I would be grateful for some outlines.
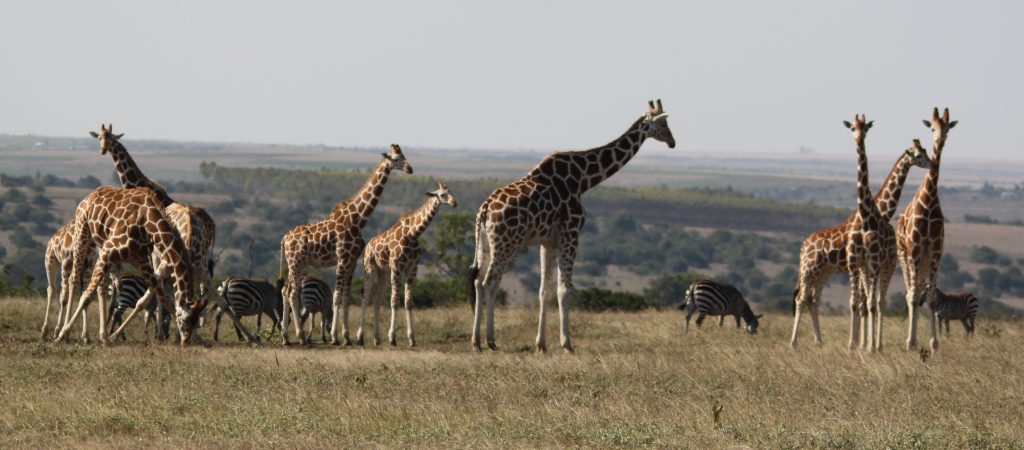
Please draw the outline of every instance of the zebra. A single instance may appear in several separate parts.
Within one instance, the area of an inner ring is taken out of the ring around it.
[[[700,327],[706,315],[719,315],[719,328],[723,323],[726,315],[734,315],[736,322],[736,327],[740,327],[741,318],[747,322],[746,331],[751,334],[756,334],[758,326],[758,319],[763,315],[754,315],[752,311],[740,292],[733,286],[709,280],[699,280],[690,285],[686,292],[684,301],[680,308],[686,311],[685,328],[688,332],[691,316],[696,312],[700,313],[695,323]]]
[[[239,319],[245,316],[256,316],[257,323],[256,328],[257,340],[260,331],[262,315],[267,315],[272,321],[274,328],[278,328],[281,321],[281,314],[282,302],[280,289],[263,279],[253,279],[241,277],[229,277],[223,281],[217,290],[217,294],[225,300],[231,312]],[[216,305],[211,312],[215,317],[214,341],[219,341],[219,327],[222,315],[229,312],[224,310],[220,305]],[[241,331],[236,328],[237,339],[242,340]]]
[[[125,275],[112,281],[108,286],[108,293],[111,299],[111,303],[108,310],[108,314],[111,318],[107,333],[113,332],[121,324],[124,312],[129,309],[134,309],[137,303],[150,287],[141,277],[134,275]],[[157,300],[156,296],[151,296],[150,301],[145,304],[143,313],[144,321],[143,326],[146,337],[148,338],[150,321],[154,324],[154,335],[161,340],[166,340],[169,335],[171,314],[164,311]],[[119,334],[122,340],[126,339],[123,332]]]
[[[949,324],[951,320],[960,320],[968,336],[973,335],[975,328],[975,320],[979,306],[979,301],[973,293],[965,291],[950,293],[944,293],[936,288],[935,301],[928,304],[929,308],[935,316],[941,333],[942,325],[945,324],[946,335],[949,335]],[[927,287],[920,296],[919,305],[923,305],[926,301],[926,295],[929,289]]]
[[[304,327],[308,318],[310,321],[309,330],[307,336],[312,336],[316,313],[321,314],[321,323],[320,328],[322,340],[324,343],[328,342],[329,325],[333,320],[333,306],[331,290],[325,282],[317,278],[308,276],[302,278],[300,295],[301,303],[300,327]]]

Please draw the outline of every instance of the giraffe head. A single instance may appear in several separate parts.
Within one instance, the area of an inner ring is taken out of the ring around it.
[[[904,154],[909,158],[912,165],[926,169],[930,169],[934,166],[934,162],[929,156],[927,151],[921,144],[919,139],[914,139],[913,141],[914,145],[911,147],[905,150]]]
[[[660,98],[655,105],[655,101],[649,101],[649,110],[645,113],[644,120],[648,128],[648,136],[659,141],[665,142],[669,148],[675,148],[675,141],[672,133],[667,123],[668,114],[664,112]]]
[[[103,155],[107,153],[117,142],[123,135],[123,133],[115,135],[112,130],[112,124],[106,127],[101,123],[101,133],[90,132],[90,135],[100,141],[100,154]]]
[[[442,203],[447,204],[453,208],[457,207],[457,202],[453,194],[451,194],[445,181],[438,181],[438,189],[434,191],[428,192],[425,195],[429,197],[435,197]]]
[[[843,122],[844,126],[851,130],[855,141],[859,144],[863,143],[868,131],[873,125],[873,121],[867,121],[864,113],[859,115],[855,115],[855,119],[852,123],[848,121]]]
[[[413,174],[413,168],[407,161],[398,144],[391,144],[389,152],[380,154],[386,161],[387,159],[390,170],[401,170],[408,174]]]
[[[939,115],[939,111],[937,107],[934,107],[931,120],[922,120],[925,126],[932,130],[933,134],[934,144],[938,146],[944,145],[949,130],[956,126],[959,121],[950,121],[948,108],[944,109],[942,116]]]

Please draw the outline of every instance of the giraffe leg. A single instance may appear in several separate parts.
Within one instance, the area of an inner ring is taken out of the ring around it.
[[[877,352],[881,352],[883,348],[883,323],[884,312],[886,308],[889,285],[895,270],[895,262],[890,262],[885,267],[881,275],[879,282],[879,289],[877,305],[876,327],[875,334],[875,343]]]
[[[907,279],[906,283],[907,287],[906,299],[908,311],[908,339],[905,347],[909,350],[917,348],[917,326],[918,312],[920,297],[924,290],[924,280],[919,277],[916,268],[910,266],[909,270],[904,272]]]
[[[937,288],[938,258],[933,258],[932,270],[929,275],[929,282],[927,288],[927,294],[928,304],[935,304],[937,293]],[[937,323],[935,315],[933,314],[930,321],[932,337],[930,341],[930,347],[932,352],[937,351],[939,344],[938,334],[936,329]]]
[[[301,330],[298,319],[299,298],[301,287],[301,278],[305,271],[305,266],[297,264],[289,264],[289,271],[287,285],[287,290],[288,298],[283,300],[282,326],[281,324],[283,345],[290,345],[288,334],[288,325],[289,319],[293,321],[296,328],[296,333],[301,343]],[[334,302],[337,303],[337,298]]]
[[[101,255],[101,259],[97,261],[91,280],[88,286],[82,293],[77,306],[63,329],[58,334],[55,340],[58,342],[62,341],[79,315],[84,313],[84,311],[90,302],[93,294],[98,286],[106,268],[106,259]],[[86,326],[83,320],[83,335],[85,334]],[[103,335],[102,329],[100,334]]]
[[[821,346],[823,342],[821,336],[819,322],[819,308],[821,304],[821,297],[823,293],[823,286],[814,290],[813,294],[814,296],[814,300],[811,305],[810,313],[815,341],[815,346]]]
[[[874,332],[874,322],[877,311],[877,281],[878,279],[877,270],[873,270],[864,280],[866,286],[865,293],[866,303],[865,308],[867,316],[866,327],[863,333],[862,340],[866,340],[866,345],[861,347],[871,353],[875,351]]]
[[[560,339],[563,350],[568,353],[575,353],[570,339],[569,318],[569,308],[574,298],[575,290],[572,279],[574,262],[578,241],[578,229],[574,228],[563,234],[561,238],[558,259],[558,284],[557,293],[560,318]],[[577,225],[582,226],[582,218]]]
[[[390,304],[391,308],[390,325],[388,335],[388,343],[392,346],[396,346],[396,317],[400,293],[401,279],[400,273],[398,272],[397,267],[393,267],[390,277],[391,285],[391,291]]]
[[[850,287],[851,291],[849,303],[850,313],[850,337],[848,346],[850,350],[856,349],[859,343],[860,319],[860,309],[862,293],[862,278],[859,270],[855,270],[850,272]]]
[[[407,279],[404,287],[405,293],[404,305],[407,323],[407,335],[410,347],[415,347],[416,345],[413,323],[413,318],[412,309],[414,305],[413,300],[413,289],[415,281],[415,272],[413,272]]]
[[[353,345],[349,338],[348,321],[349,312],[351,282],[355,266],[355,257],[345,259],[338,280],[338,291],[341,298],[341,323],[342,343],[345,347]]]
[[[478,305],[475,318],[474,335],[473,343],[475,349],[480,350],[479,333],[480,302],[482,297],[486,303],[486,336],[487,346],[492,350],[497,350],[495,338],[494,315],[494,307],[497,291],[499,287],[501,278],[508,264],[508,257],[503,254],[494,254],[486,268],[482,280],[478,278],[476,285]]]
[[[117,335],[124,332],[123,331],[127,325],[144,306],[152,297],[154,295],[155,289],[159,289],[162,291],[161,287],[153,288],[155,287],[150,286],[141,298],[137,302],[135,306],[131,312],[129,312],[128,316],[124,318],[116,329],[112,331],[111,335]]]
[[[368,325],[366,321],[367,311],[370,301],[370,299],[373,294],[375,275],[372,268],[367,267],[364,262],[365,277],[364,279],[363,294],[360,306],[360,313],[359,326],[356,333],[356,344],[360,346],[364,346],[364,333]]]
[[[541,278],[539,294],[539,309],[538,332],[536,340],[536,350],[539,352],[547,352],[545,333],[546,325],[546,305],[551,297],[555,294],[556,280],[556,264],[555,259],[557,255],[556,249],[551,246],[542,245],[540,248],[540,258]]]
[[[809,279],[806,275],[801,274],[797,287],[794,293],[793,308],[794,320],[790,344],[791,348],[795,349],[798,342],[798,335],[801,316],[804,310],[808,308],[809,304],[813,299],[813,293],[807,288]],[[687,315],[687,329],[689,322],[689,316],[692,312]]]
[[[47,276],[46,305],[44,320],[41,328],[40,339],[44,341],[47,337],[51,305],[54,303],[54,297],[58,295],[57,288],[57,279],[59,268],[59,264],[51,258],[48,252],[44,262]],[[60,322],[60,307],[58,304],[58,314],[57,321]]]
[[[373,330],[374,336],[374,345],[378,346],[383,342],[381,338],[380,311],[382,300],[384,293],[384,287],[387,280],[386,278],[387,274],[381,267],[374,275],[373,284],[372,299],[374,311],[374,326]]]

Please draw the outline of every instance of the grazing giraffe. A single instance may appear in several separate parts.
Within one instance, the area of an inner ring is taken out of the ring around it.
[[[957,121],[950,121],[947,107],[940,118],[937,106],[930,121],[924,120],[925,125],[933,131],[933,163],[913,199],[906,207],[898,222],[897,248],[899,260],[904,276],[909,319],[907,349],[916,347],[917,299],[922,293],[926,293],[929,304],[935,303],[938,271],[943,251],[944,237],[944,221],[939,198],[938,186],[941,157],[949,130],[956,126]],[[931,325],[932,337],[930,343],[932,351],[938,350],[935,316],[931,315]]]
[[[861,316],[866,316],[868,330],[874,330],[874,320],[878,312],[882,262],[895,246],[895,233],[891,225],[883,217],[874,201],[870,189],[865,142],[866,134],[873,124],[862,114],[851,123],[844,121],[844,125],[852,131],[855,142],[858,159],[857,190],[857,208],[848,226],[847,245],[847,264],[850,275],[851,295],[851,329],[850,348],[855,349],[859,342]],[[866,335],[868,352],[876,351],[873,331]]]
[[[282,340],[285,345],[289,344],[287,328],[290,310],[300,342],[307,345],[311,342],[304,335],[299,318],[301,281],[308,267],[323,267],[335,265],[337,278],[333,301],[332,345],[338,345],[338,324],[340,316],[344,345],[350,345],[348,329],[348,311],[352,276],[365,242],[361,236],[362,230],[377,204],[392,170],[400,170],[412,175],[413,169],[397,144],[392,144],[388,153],[382,153],[382,159],[361,188],[352,197],[337,204],[326,218],[316,222],[297,226],[284,235],[281,244],[279,284],[284,278],[286,267],[288,271],[288,280],[284,287],[284,303],[282,319]]]
[[[364,253],[365,285],[366,295],[362,298],[360,325],[357,334],[357,343],[362,345],[368,299],[372,299],[374,306],[374,344],[379,346],[379,314],[380,298],[389,274],[391,286],[391,318],[388,336],[390,345],[396,346],[396,317],[399,298],[399,289],[404,284],[404,305],[407,322],[407,331],[410,347],[416,346],[412,320],[412,291],[416,276],[420,252],[419,238],[429,225],[442,204],[447,204],[453,208],[457,207],[457,201],[448,189],[447,182],[438,182],[438,190],[426,193],[428,200],[416,210],[403,214],[394,225],[371,239],[368,243]]]
[[[89,303],[94,292],[100,300],[99,328],[106,331],[106,310],[105,289],[99,288],[102,280],[123,263],[133,264],[166,310],[176,309],[176,321],[180,332],[182,346],[189,341],[205,303],[194,297],[192,272],[189,266],[187,249],[174,228],[164,215],[163,208],[156,193],[146,188],[124,189],[100,186],[79,203],[75,218],[73,263],[70,285],[75,286],[85,265],[90,262],[86,257],[93,248],[98,249],[98,254],[88,286],[81,295],[76,310],[68,319],[55,340],[62,341],[73,322]],[[169,275],[173,281],[175,304],[170,304],[158,280]],[[144,295],[126,321],[142,308],[147,299]],[[106,344],[107,334],[101,330],[100,342]],[[154,260],[159,264],[154,269]]]
[[[154,192],[164,209],[166,218],[170,220],[189,249],[190,261],[194,278],[197,282],[201,296],[206,302],[212,289],[212,263],[211,254],[216,232],[215,222],[204,209],[175,202],[161,185],[147,177],[141,170],[124,146],[119,141],[123,134],[113,134],[112,124],[105,127],[101,124],[101,132],[89,132],[92,136],[100,141],[100,154],[111,154],[117,174],[124,188],[147,188]],[[251,335],[243,326],[243,332],[248,342],[254,341]],[[147,292],[147,301],[152,294]]]
[[[846,261],[847,229],[853,214],[839,225],[812,233],[803,242],[800,254],[800,272],[798,284],[794,294],[795,315],[791,346],[796,346],[800,315],[803,309],[810,309],[816,344],[822,344],[817,319],[818,307],[822,293],[829,278],[834,272],[848,272]],[[915,166],[927,169],[931,167],[931,161],[925,149],[915,140],[915,146],[907,149],[895,163],[874,200],[885,221],[888,222],[895,214],[907,176],[911,167]],[[888,285],[896,266],[895,257],[883,261],[880,292],[883,310]],[[881,349],[881,325],[875,339]]]
[[[56,322],[53,332],[55,336],[65,324],[66,318],[69,314],[72,291],[69,285],[73,261],[73,249],[75,225],[73,219],[61,227],[53,234],[47,244],[44,261],[47,277],[47,306],[40,338],[46,340],[50,308],[56,295],[58,298],[58,306]],[[88,343],[87,325],[86,314],[82,314],[82,342]],[[90,262],[95,255],[91,253],[85,256]],[[60,282],[59,291],[57,284],[59,274]]]
[[[540,245],[541,283],[539,295],[540,311],[536,345],[538,351],[546,351],[545,334],[545,302],[552,292],[555,264],[557,259],[558,277],[557,296],[560,314],[561,347],[570,354],[574,350],[570,341],[568,307],[574,295],[572,275],[580,231],[586,219],[581,199],[584,193],[620,170],[638,151],[647,137],[666,142],[670,149],[676,146],[660,101],[656,104],[649,101],[649,109],[619,137],[606,145],[585,151],[555,153],[547,157],[524,177],[493,192],[482,204],[476,218],[475,231],[476,249],[470,279],[475,287],[475,306],[472,345],[477,351],[481,350],[480,324],[485,302],[487,306],[487,346],[496,351],[493,319],[495,298],[502,275],[521,250],[529,246]]]

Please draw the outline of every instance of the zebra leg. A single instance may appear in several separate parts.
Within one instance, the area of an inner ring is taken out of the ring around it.
[[[736,325],[736,328],[739,329],[741,328],[741,316],[737,314],[737,315],[734,316]]]
[[[693,313],[692,311],[687,311],[686,315],[685,316],[685,320],[684,331],[688,331],[689,329],[691,317],[692,317]]]
[[[701,328],[703,322],[706,316],[706,314],[702,312],[698,314],[698,317],[695,322],[698,329]]]
[[[233,323],[236,334],[238,341],[243,341],[242,333],[238,325],[234,324],[241,321],[241,316],[237,315],[235,315],[236,320],[235,323]]]
[[[224,312],[219,310],[216,314],[215,317],[214,321],[215,325],[214,334],[214,340],[215,342],[219,342],[219,326],[221,322],[221,316]]]
[[[970,317],[963,320],[965,328],[966,335],[969,337],[973,335],[975,329],[974,322],[974,317]]]
[[[719,317],[718,324],[718,328],[722,329],[724,322],[725,316],[724,314],[720,316]]]

